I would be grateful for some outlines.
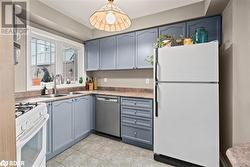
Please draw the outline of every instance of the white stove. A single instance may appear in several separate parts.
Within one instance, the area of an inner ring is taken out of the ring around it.
[[[31,167],[41,167],[46,166],[46,126],[49,116],[47,113],[47,108],[45,103],[20,103],[16,104],[16,131],[17,153],[17,161],[23,161],[24,165],[24,166]]]

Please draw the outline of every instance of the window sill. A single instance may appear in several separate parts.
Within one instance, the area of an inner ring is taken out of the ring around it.
[[[82,86],[83,87],[86,85],[84,84],[77,83],[75,84],[64,84],[56,85],[57,89],[69,88],[80,87]],[[37,86],[33,86],[29,88],[28,87],[28,91],[35,91],[40,90],[44,87],[41,85]],[[52,83],[47,83],[46,85],[47,89],[52,89],[54,86],[54,84]]]

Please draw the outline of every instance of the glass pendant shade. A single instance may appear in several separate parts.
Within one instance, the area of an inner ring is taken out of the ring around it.
[[[131,25],[131,21],[129,17],[123,11],[113,4],[113,0],[108,0],[108,2],[105,6],[98,10],[93,13],[89,19],[92,26],[93,26],[97,29],[110,32],[121,31],[126,29],[130,27]]]

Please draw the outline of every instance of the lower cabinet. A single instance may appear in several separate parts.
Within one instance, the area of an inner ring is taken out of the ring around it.
[[[91,120],[90,101],[90,97],[88,96],[84,97],[81,97],[77,99],[75,99],[74,106],[74,125],[75,139],[81,138],[84,135],[89,133],[91,129]]]
[[[85,96],[81,97],[72,99],[53,102],[47,104],[48,108],[48,112],[50,116],[47,126],[47,155],[46,153],[47,160],[53,157],[71,146],[80,140],[88,136],[91,130],[91,116],[93,112],[92,107],[92,100],[91,102],[92,96]]]
[[[153,148],[153,110],[152,101],[151,99],[129,98],[122,98],[121,103],[121,136],[123,141],[127,143],[146,148],[151,149]]]
[[[73,99],[69,100],[60,101],[52,103],[52,109],[53,107],[52,114],[52,134],[53,152],[60,152],[63,147],[68,145],[74,140],[74,136],[73,117]]]

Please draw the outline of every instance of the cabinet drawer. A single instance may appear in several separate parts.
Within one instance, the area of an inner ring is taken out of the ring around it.
[[[150,128],[152,127],[152,123],[151,119],[144,119],[132,117],[128,117],[123,115],[122,118],[122,124],[127,124],[139,126],[143,127]]]
[[[122,114],[131,116],[135,116],[148,118],[152,118],[152,109],[138,109],[126,107],[125,108],[123,105],[121,110]]]
[[[138,128],[132,127],[128,125],[123,125],[122,128],[122,138],[125,138],[139,142],[148,144],[152,144],[152,133],[151,129],[143,128]]]
[[[142,99],[126,98],[122,98],[122,105],[129,106],[137,107],[148,108],[152,108],[152,100],[146,99]]]

